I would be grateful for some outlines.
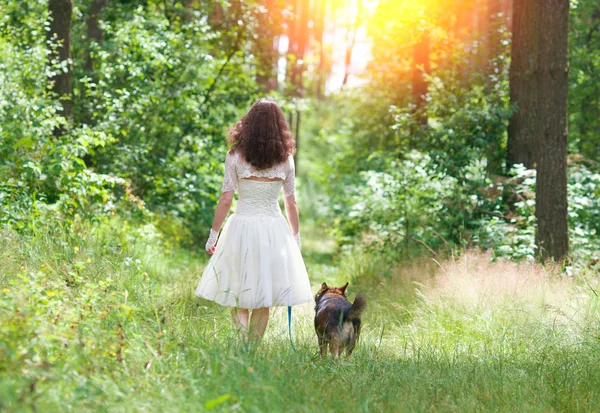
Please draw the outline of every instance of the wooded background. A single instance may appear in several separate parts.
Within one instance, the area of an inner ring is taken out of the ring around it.
[[[597,0],[145,0],[0,0],[0,412],[108,411],[157,412],[239,411],[244,412],[321,411],[597,411],[600,404],[600,294],[600,5]],[[231,322],[230,310],[193,295],[209,257],[204,250],[223,178],[227,131],[260,96],[279,102],[297,138],[297,187],[303,255],[313,290],[347,283],[350,302],[359,291],[367,297],[359,344],[351,359],[338,362],[318,358],[313,302],[294,306],[290,342],[286,308],[273,308],[266,336],[257,347],[247,347]]]
[[[568,206],[568,167],[576,167],[595,183],[600,137],[599,71],[600,59],[600,7],[593,1],[490,0],[348,1],[324,0],[202,1],[198,0],[130,1],[97,0],[84,2],[61,0],[19,2],[2,0],[2,65],[1,116],[2,223],[24,229],[45,208],[88,217],[118,209],[137,220],[149,219],[180,243],[195,244],[209,223],[220,178],[226,130],[258,96],[270,95],[282,103],[298,141],[298,157],[325,179],[320,182],[333,206],[325,221],[336,221],[341,243],[367,236],[385,244],[395,237],[403,241],[391,248],[399,252],[414,239],[434,250],[444,244],[497,248],[489,231],[526,235],[527,240],[506,239],[504,246],[514,252],[515,243],[528,251],[524,256],[561,260],[569,254],[569,232],[587,235],[575,244],[593,243],[596,238],[596,188],[590,187],[580,204]],[[417,156],[428,174],[455,181],[454,196],[430,200],[461,214],[417,216],[417,211],[409,212],[406,196],[423,203],[425,189],[403,187],[383,195],[391,201],[382,223],[374,220],[376,203],[349,218],[347,212],[357,207],[360,196],[371,197],[369,190],[353,193],[367,184],[364,173],[406,175],[405,161]],[[318,143],[334,137],[341,163],[319,158]],[[520,166],[536,174],[529,198],[519,193],[525,171],[515,172]],[[329,121],[310,121],[315,112],[328,113]],[[312,149],[304,146],[304,131],[310,136]],[[310,128],[319,122],[329,127]],[[124,199],[127,206],[114,206]]]

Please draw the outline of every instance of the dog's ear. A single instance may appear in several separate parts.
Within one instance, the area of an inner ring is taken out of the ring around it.
[[[328,289],[328,287],[326,283],[322,283],[321,287],[315,296],[315,301],[317,301],[318,302],[321,296],[323,296]]]
[[[344,293],[344,296],[349,283],[348,282],[342,287],[338,289],[342,292],[343,295]]]

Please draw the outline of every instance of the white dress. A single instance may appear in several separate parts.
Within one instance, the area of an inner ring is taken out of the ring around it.
[[[227,219],[220,236],[214,253],[206,267],[195,293],[199,297],[214,301],[221,305],[249,309],[277,306],[290,306],[307,302],[312,300],[312,294],[306,269],[298,246],[295,241],[288,224],[281,211],[278,201],[282,186],[286,197],[295,194],[295,170],[293,156],[288,157],[288,161],[265,170],[256,171],[240,154],[229,152],[225,162],[225,175],[222,192],[237,191],[239,197],[235,212]],[[244,178],[263,177],[282,180],[276,181],[258,181]]]

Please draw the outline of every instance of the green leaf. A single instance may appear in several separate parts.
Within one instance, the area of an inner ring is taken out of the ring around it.
[[[225,394],[217,398],[207,401],[204,406],[205,409],[210,410],[223,403],[228,400],[231,396],[230,394]]]
[[[24,137],[26,138],[22,138],[18,141],[17,141],[13,147],[15,149],[17,149],[21,147],[25,147],[27,149],[31,148],[33,146],[34,142],[30,137]]]

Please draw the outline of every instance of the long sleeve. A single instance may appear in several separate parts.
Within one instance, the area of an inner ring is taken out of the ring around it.
[[[231,191],[236,192],[238,185],[238,181],[237,174],[235,166],[234,157],[235,155],[230,152],[227,155],[225,161],[225,170],[223,183],[222,188],[222,193]]]
[[[283,185],[284,191],[284,195],[287,196],[295,195],[295,166],[294,159],[290,154],[289,161],[289,170],[286,177]]]

